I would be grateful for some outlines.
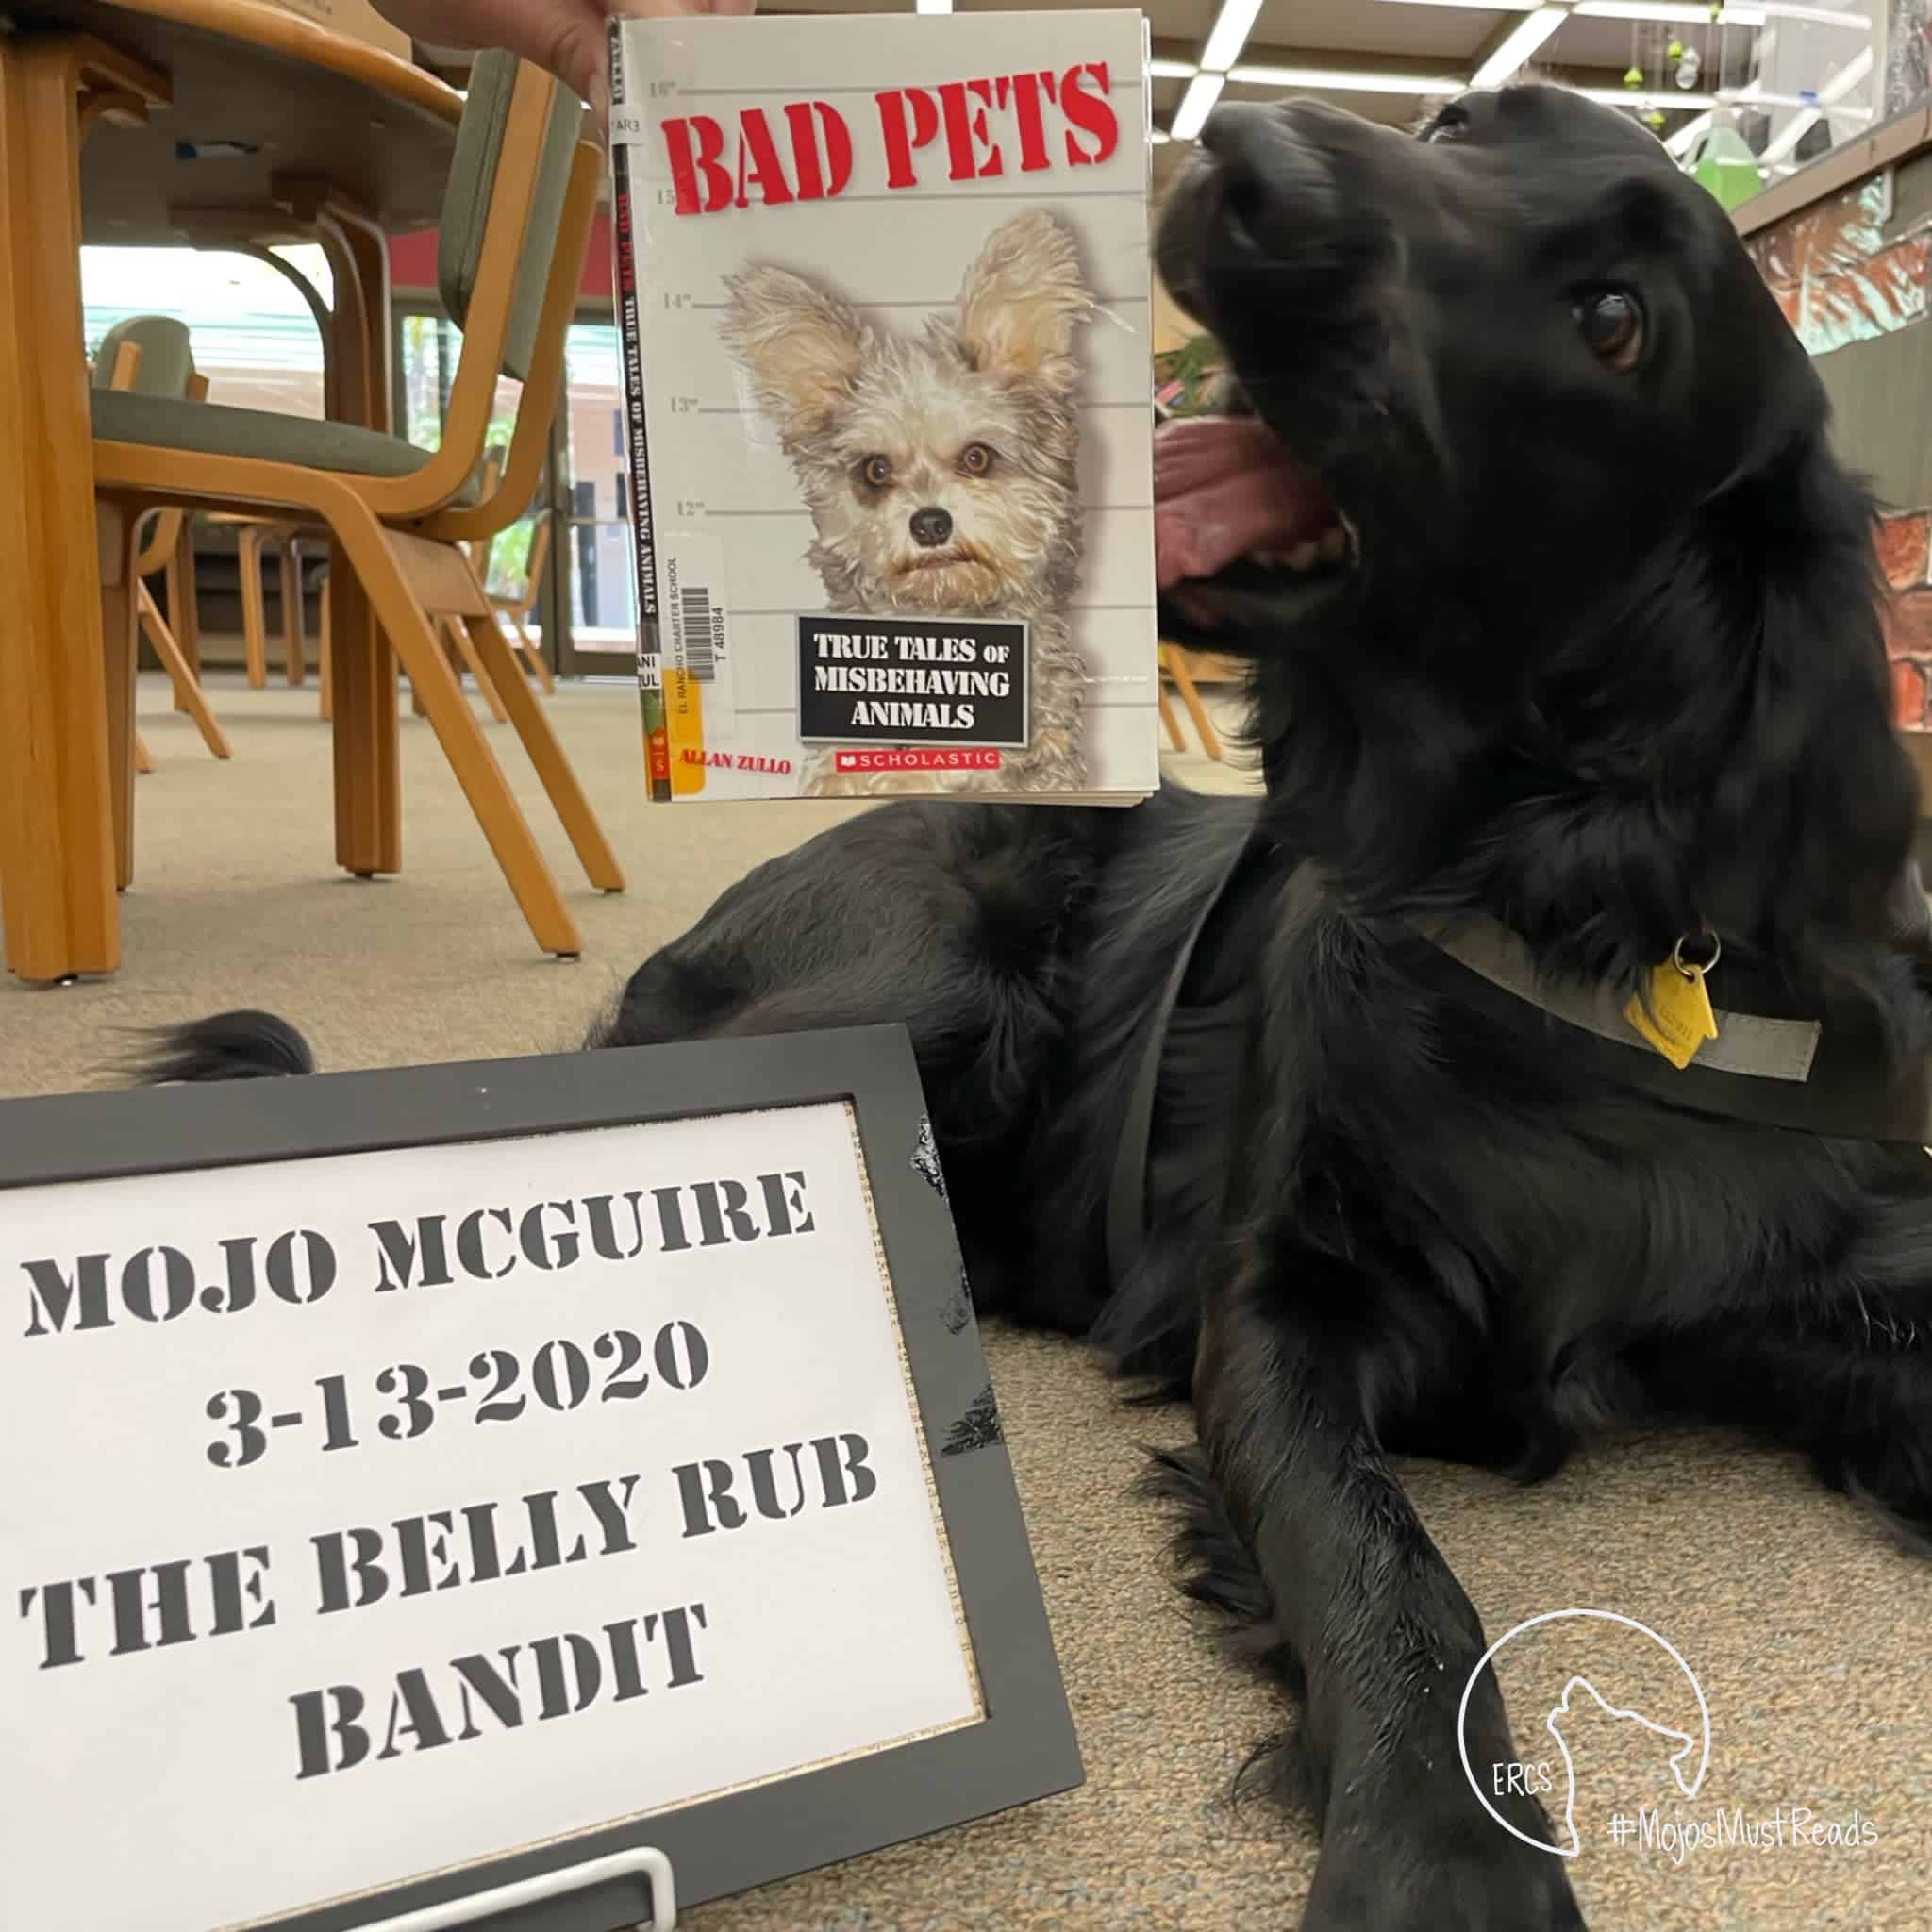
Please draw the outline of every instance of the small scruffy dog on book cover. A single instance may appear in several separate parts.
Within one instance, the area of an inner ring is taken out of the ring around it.
[[[1067,608],[1078,578],[1081,540],[1075,473],[1079,429],[1074,329],[1094,308],[1069,232],[1050,214],[1029,211],[996,228],[965,276],[953,314],[929,319],[924,338],[910,340],[873,326],[846,303],[791,272],[760,264],[731,277],[724,336],[796,474],[817,531],[807,556],[823,579],[829,611],[1026,620],[1030,725],[1025,749],[1004,753],[997,772],[838,773],[830,749],[808,756],[802,793],[812,796],[947,791],[1078,792],[1086,788],[1084,661],[1071,636]]]

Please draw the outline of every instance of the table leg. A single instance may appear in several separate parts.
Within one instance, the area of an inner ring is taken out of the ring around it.
[[[264,529],[258,522],[242,525],[238,530],[238,576],[243,625],[245,674],[250,688],[262,689],[266,683],[265,610],[261,576]]]
[[[338,546],[330,567],[330,678],[338,863],[358,876],[395,872],[401,867],[398,686],[396,659],[370,602]],[[330,351],[338,404],[345,420],[387,431],[390,424],[389,284],[386,250],[378,234],[368,247],[359,225],[327,220],[318,223],[335,287]]]
[[[334,758],[337,862],[358,877],[400,870],[398,675],[394,657],[365,591],[339,550],[331,566],[329,697]]]
[[[319,652],[319,717],[328,722],[332,715],[331,691],[332,662],[331,587],[337,572],[332,551],[321,579],[319,597],[318,648]]]
[[[116,969],[120,951],[109,800],[107,697],[96,552],[81,534],[93,528],[92,459],[79,271],[78,127],[75,107],[80,60],[73,39],[18,33],[0,37],[0,552],[20,566],[0,636],[0,910],[4,910],[6,962],[23,979],[45,981]]]

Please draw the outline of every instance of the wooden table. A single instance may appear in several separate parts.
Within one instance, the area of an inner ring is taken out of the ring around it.
[[[252,0],[0,0],[0,907],[7,965],[24,979],[50,982],[119,965],[113,838],[114,788],[132,763],[110,758],[78,256],[80,242],[150,246],[217,232],[320,242],[329,259],[336,297],[325,338],[331,412],[368,427],[391,427],[387,233],[436,221],[462,102],[452,88],[394,57]],[[332,601],[338,861],[358,874],[394,870],[400,864],[394,665],[363,598],[345,578]]]

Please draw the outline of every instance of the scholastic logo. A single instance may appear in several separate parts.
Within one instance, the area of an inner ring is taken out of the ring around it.
[[[871,750],[840,750],[833,755],[836,771],[858,773],[911,771],[999,771],[1002,754],[996,749],[977,748],[924,749],[890,749]]]
[[[918,188],[926,158],[944,161],[944,178],[951,182],[1103,163],[1115,152],[1120,135],[1107,62],[1087,62],[1049,71],[884,90],[873,97],[889,190]],[[775,109],[742,108],[730,127],[711,114],[667,118],[661,128],[677,216],[829,199],[841,194],[853,176],[854,132],[841,110],[821,100],[800,100]]]

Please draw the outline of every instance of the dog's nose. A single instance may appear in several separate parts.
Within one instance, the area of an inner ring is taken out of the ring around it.
[[[1313,104],[1296,102],[1291,106],[1229,105],[1216,109],[1202,131],[1201,145],[1213,158],[1220,218],[1231,241],[1243,247],[1278,258],[1307,246],[1311,233],[1339,215],[1335,178],[1315,131],[1301,125],[1304,114],[1324,111]]]
[[[909,528],[914,541],[922,547],[937,547],[946,542],[952,534],[953,523],[949,512],[936,507],[927,507],[915,511],[909,519]]]

